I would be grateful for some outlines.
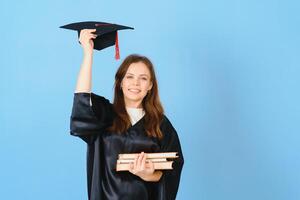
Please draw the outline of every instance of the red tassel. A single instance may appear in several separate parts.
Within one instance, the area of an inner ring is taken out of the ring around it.
[[[116,32],[116,36],[115,47],[115,58],[116,60],[120,59],[119,45],[118,42],[118,32]]]

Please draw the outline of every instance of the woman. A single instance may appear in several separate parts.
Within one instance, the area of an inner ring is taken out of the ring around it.
[[[93,39],[96,35],[92,33],[96,29],[85,29],[80,32],[79,40],[83,48],[84,56],[77,82],[76,90],[74,96],[70,127],[72,135],[77,136],[84,140],[87,144],[87,173],[88,191],[89,199],[94,200],[122,200],[128,199],[137,200],[172,200],[176,198],[181,173],[184,161],[178,136],[174,128],[168,119],[163,113],[163,109],[159,99],[157,82],[152,63],[145,57],[137,55],[130,55],[123,62],[119,68],[115,76],[114,102],[112,104],[105,98],[91,92],[92,65],[93,49]],[[155,152],[178,152],[179,158],[175,159],[172,170],[155,170],[152,162],[146,162],[147,153],[153,153]],[[116,171],[116,162],[120,153],[139,153],[129,171]]]

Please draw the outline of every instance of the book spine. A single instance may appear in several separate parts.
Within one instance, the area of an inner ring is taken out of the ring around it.
[[[147,158],[176,158],[179,156],[175,155],[178,153],[176,152],[169,152],[165,153],[147,153]],[[119,154],[119,159],[133,159],[138,155],[140,154],[134,153],[130,154]]]
[[[146,163],[147,161],[158,162],[165,162],[168,160],[165,158],[153,158],[155,159],[149,158],[151,159],[146,159]],[[118,158],[117,163],[133,163],[134,161],[134,159],[124,159],[126,160],[123,159],[119,159]]]
[[[154,163],[154,169],[157,170],[166,170],[173,169],[172,166],[173,161],[166,161],[168,162]],[[127,163],[123,164],[117,164],[116,169],[116,171],[129,171],[130,167],[130,164],[126,164]]]

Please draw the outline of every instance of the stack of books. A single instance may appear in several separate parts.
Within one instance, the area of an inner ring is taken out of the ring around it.
[[[169,159],[173,159],[178,158],[177,152],[162,152],[160,153],[145,153],[147,154],[146,163],[150,160],[153,162],[155,171],[156,170],[166,170],[173,169],[172,167],[173,161],[166,160]],[[119,154],[116,167],[116,171],[129,171],[130,167],[130,163],[134,163],[135,157],[140,154],[136,153],[129,153],[127,154]]]

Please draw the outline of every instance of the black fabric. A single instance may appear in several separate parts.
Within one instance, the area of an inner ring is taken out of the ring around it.
[[[91,93],[74,93],[73,105],[70,123],[70,131],[71,135],[77,136],[84,140],[87,144],[87,172],[88,192],[89,200],[131,200],[135,199],[148,200],[175,200],[179,185],[182,168],[183,168],[184,160],[179,139],[176,131],[165,115],[160,127],[165,137],[160,142],[157,138],[147,136],[143,127],[144,117],[131,127],[123,134],[110,133],[105,131],[106,127],[110,126],[115,115],[112,105],[108,100],[101,96]],[[146,153],[163,152],[168,152],[173,151],[178,152],[179,158],[174,161],[173,166],[173,170],[163,170],[163,174],[161,178],[158,182],[147,182],[127,171],[116,172],[116,163],[119,153],[139,153],[143,151]],[[92,102],[92,107],[90,104],[90,98]]]

